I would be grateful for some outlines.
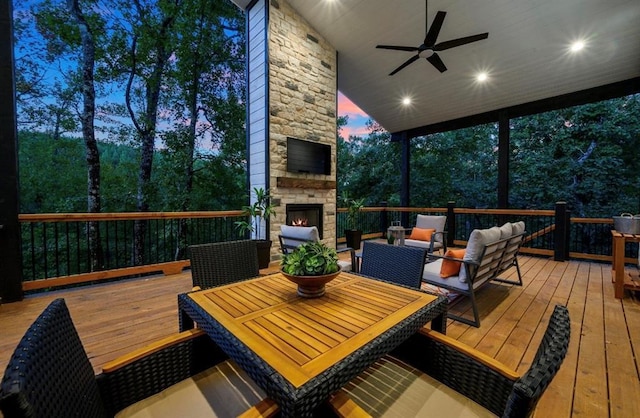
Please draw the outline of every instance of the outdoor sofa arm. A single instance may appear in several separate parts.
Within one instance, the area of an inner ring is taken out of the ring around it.
[[[434,244],[437,240],[437,236],[441,236],[441,240],[442,246],[443,254],[446,253],[447,249],[446,236],[446,231],[436,231],[431,236],[429,252],[431,254],[433,254],[434,250]]]

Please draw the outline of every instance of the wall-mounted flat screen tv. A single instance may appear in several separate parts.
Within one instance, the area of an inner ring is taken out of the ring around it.
[[[287,171],[295,173],[303,173],[322,174],[327,175],[331,174],[331,145],[324,144],[287,137]]]

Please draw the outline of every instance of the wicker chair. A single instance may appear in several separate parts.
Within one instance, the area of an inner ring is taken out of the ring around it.
[[[362,265],[359,272],[363,275],[408,286],[415,288],[420,288],[427,250],[423,248],[396,246],[385,244],[366,241],[363,243],[362,258]]]
[[[255,416],[269,416],[277,411],[277,406],[243,373],[234,365],[202,330],[191,330],[165,338],[150,346],[133,352],[105,365],[101,374],[95,375],[72,321],[64,299],[55,299],[45,310],[27,331],[10,359],[0,386],[0,409],[6,418],[26,417],[37,418],[70,417],[111,417],[118,413],[128,416],[133,411],[139,411],[144,405],[152,416],[194,416],[194,409],[198,416],[234,416],[243,412]],[[215,400],[234,398],[235,402]]]
[[[256,243],[252,240],[232,241],[189,246],[192,278],[194,288],[205,289],[235,282],[259,276],[258,257]]]
[[[538,401],[558,371],[567,352],[570,336],[570,320],[567,308],[559,305],[554,309],[545,333],[529,369],[521,375],[492,358],[450,337],[425,328],[403,343],[393,352],[372,366],[334,395],[331,404],[338,415],[357,417],[372,415],[379,416],[383,411],[390,416],[443,416],[443,411],[460,416],[487,416],[488,412],[504,417],[527,417],[533,412]]]

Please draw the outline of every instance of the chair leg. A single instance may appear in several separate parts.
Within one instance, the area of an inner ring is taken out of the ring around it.
[[[474,292],[472,289],[468,294],[464,292],[464,295],[469,297],[472,305],[472,309],[474,318],[473,320],[457,315],[451,313],[451,311],[448,311],[447,316],[448,319],[452,319],[465,324],[473,326],[479,328],[480,326],[480,320],[479,313],[475,298]],[[460,299],[460,297],[455,301],[452,303],[457,303]]]

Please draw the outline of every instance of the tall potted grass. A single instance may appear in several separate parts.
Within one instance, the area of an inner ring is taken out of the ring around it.
[[[347,208],[347,228],[344,230],[347,246],[356,250],[360,248],[362,237],[362,230],[358,228],[358,224],[360,213],[364,205],[364,199],[350,199],[347,195],[343,195],[342,199]]]
[[[272,241],[268,237],[268,233],[265,228],[263,236],[263,220],[265,227],[268,219],[275,215],[275,207],[271,202],[271,198],[268,190],[256,187],[253,190],[255,197],[254,203],[248,206],[243,207],[243,214],[249,219],[235,222],[236,226],[242,234],[251,233],[256,243],[258,250],[258,256],[259,268],[263,269],[269,267]]]

